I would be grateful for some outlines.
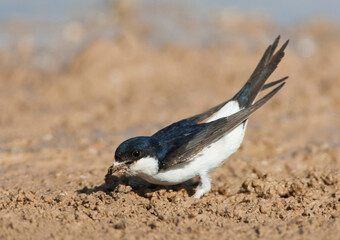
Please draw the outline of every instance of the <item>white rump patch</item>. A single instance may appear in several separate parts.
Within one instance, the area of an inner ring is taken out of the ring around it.
[[[232,100],[227,103],[218,111],[209,119],[208,118],[207,122],[211,122],[219,119],[222,118],[229,116],[241,110],[240,109],[238,102],[234,100]]]

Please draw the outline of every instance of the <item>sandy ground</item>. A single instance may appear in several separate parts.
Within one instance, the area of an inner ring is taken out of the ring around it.
[[[289,74],[290,78],[284,88],[268,103],[251,117],[245,139],[240,149],[222,166],[212,173],[212,191],[199,200],[191,199],[197,180],[173,187],[154,186],[137,179],[120,176],[104,177],[112,162],[115,149],[122,140],[138,135],[149,135],[170,123],[197,113],[228,99],[239,89],[248,78],[266,47],[276,36],[269,36],[261,44],[248,48],[233,42],[224,46],[202,48],[171,46],[151,47],[129,34],[114,40],[95,40],[86,47],[61,71],[38,71],[24,64],[8,64],[4,53],[0,59],[0,239],[213,239],[338,239],[340,232],[340,185],[339,181],[340,153],[340,73],[339,69],[340,47],[340,32],[338,28],[309,27],[293,36],[285,58],[270,79],[274,80]],[[300,38],[303,33],[309,38]]]

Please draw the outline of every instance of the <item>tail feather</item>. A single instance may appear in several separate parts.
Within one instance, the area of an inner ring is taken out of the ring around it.
[[[271,87],[283,82],[287,79],[288,79],[288,76],[285,77],[280,79],[266,84],[262,87],[261,91],[264,90],[265,90]]]
[[[252,74],[249,79],[239,92],[232,98],[238,101],[241,108],[243,108],[251,105],[254,101],[257,96],[262,89],[266,89],[279,83],[287,79],[288,78],[284,78],[265,85],[265,83],[268,78],[274,71],[280,62],[284,55],[284,51],[288,44],[289,40],[286,41],[279,50],[275,53],[277,47],[279,42],[280,36],[278,36],[275,40],[272,45],[267,48],[263,56]]]

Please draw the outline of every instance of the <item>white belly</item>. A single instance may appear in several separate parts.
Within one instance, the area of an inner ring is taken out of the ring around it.
[[[245,123],[240,125],[224,135],[221,139],[206,147],[197,155],[191,160],[186,162],[158,172],[152,171],[148,174],[143,171],[143,174],[136,174],[150,182],[155,184],[168,185],[172,185],[181,183],[201,174],[202,172],[209,173],[224,163],[230,155],[237,151],[243,140],[247,124],[247,120]],[[240,110],[238,103],[234,101],[228,103],[207,121],[209,122],[228,116]],[[144,164],[153,164],[152,162],[156,163],[155,159],[147,159]]]
[[[212,171],[221,165],[226,161],[229,156],[236,152],[243,140],[244,135],[246,126],[242,124],[216,142],[205,148],[192,160],[185,163],[180,164],[168,169],[160,171],[156,175],[148,176],[141,176],[146,180],[155,184],[170,185],[181,183],[190,179],[198,175],[203,171],[208,173]]]

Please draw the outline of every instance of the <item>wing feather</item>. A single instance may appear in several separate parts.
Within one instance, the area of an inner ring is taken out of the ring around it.
[[[281,84],[261,99],[252,105],[236,113],[224,118],[219,119],[215,121],[196,125],[200,127],[199,131],[193,133],[190,137],[186,139],[186,143],[180,144],[178,148],[168,152],[161,161],[161,169],[166,169],[173,166],[187,161],[191,159],[200,151],[204,148],[218,140],[222,137],[227,133],[232,130],[244,121],[255,111],[268,101],[272,97],[282,88],[285,83],[281,83]]]

